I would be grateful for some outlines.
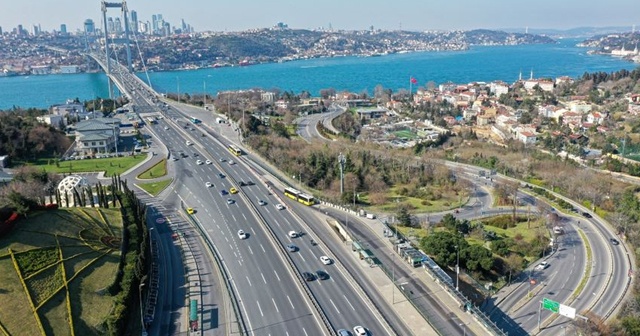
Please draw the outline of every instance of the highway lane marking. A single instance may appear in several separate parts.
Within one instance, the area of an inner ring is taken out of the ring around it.
[[[244,213],[242,213],[242,215],[245,220],[245,221],[249,221],[248,220]]]
[[[232,217],[235,223],[236,221],[237,223],[237,220],[233,214],[232,213]]]
[[[335,304],[332,300],[331,298],[330,301],[334,307],[338,314],[341,314],[339,310]]]
[[[248,246],[248,248],[250,252],[250,254],[252,254],[253,256],[253,254],[252,250],[250,246]]]
[[[277,304],[276,305],[275,301],[273,297],[272,299],[274,306],[278,313],[279,313],[279,310]]]
[[[306,262],[306,260],[303,256],[303,254],[299,253],[299,254],[302,259],[302,260]]]
[[[295,308],[289,296],[287,294],[287,298],[293,310],[294,309],[295,311]]]
[[[261,315],[262,316],[264,317],[264,315],[262,310],[258,301],[256,301],[258,307]]]
[[[246,278],[250,286],[252,286],[252,284],[249,278],[248,277],[247,275]]]
[[[262,249],[265,254],[266,252],[266,251],[262,244],[260,244],[260,246]]]
[[[229,242],[228,238],[226,236],[224,237],[227,242]]]
[[[261,275],[264,283],[267,284],[266,280],[262,272]]]
[[[303,326],[302,330],[303,329],[304,334],[308,336],[308,333],[307,333],[305,328]]]
[[[347,299],[346,295],[343,295],[343,296],[345,300],[350,306],[352,309],[353,310],[355,311],[355,309],[348,299]]]
[[[279,282],[280,281],[281,281],[276,271],[274,269],[274,272]]]

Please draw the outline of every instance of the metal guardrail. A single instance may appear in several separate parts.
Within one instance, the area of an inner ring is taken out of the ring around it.
[[[239,325],[241,335],[248,334],[247,328],[239,306],[239,301],[233,289],[233,286],[229,280],[230,278],[228,272],[224,266],[223,262],[220,259],[219,252],[215,246],[208,238],[208,237],[198,221],[192,216],[188,216],[193,225],[198,231],[200,235],[207,245],[213,256],[218,268],[223,274],[225,280],[224,283],[228,293],[231,298],[233,310]],[[185,205],[181,202],[181,210],[186,211]]]

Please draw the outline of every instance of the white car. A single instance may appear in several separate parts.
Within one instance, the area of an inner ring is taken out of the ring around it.
[[[166,127],[165,125],[164,130],[169,130],[169,127]]]
[[[276,204],[276,208],[279,210],[283,210],[285,207],[281,204]]]
[[[212,187],[212,183],[211,182],[207,182],[206,181],[205,186],[208,188]]]
[[[331,258],[330,258],[326,256],[322,256],[319,258],[322,263],[326,265],[330,265],[332,262]]]
[[[230,164],[228,165],[233,165],[236,163],[232,160],[231,159],[228,163]]]
[[[231,199],[227,199],[227,203],[230,204],[230,205],[235,203],[235,200]]]
[[[353,329],[355,335],[360,336],[365,336],[369,335],[368,331],[363,327],[361,326],[355,326]]]
[[[247,234],[242,230],[239,230],[238,233],[238,237],[241,239],[245,239],[247,238]]]
[[[258,201],[259,205],[263,206],[266,205],[266,202],[262,200],[260,200]]]
[[[288,235],[290,238],[294,238],[298,237],[298,232],[294,231],[290,231],[289,230]]]
[[[197,160],[196,163],[197,165],[201,165],[204,163],[200,160]]]
[[[545,269],[549,267],[549,263],[545,261],[542,262],[535,267],[535,270],[540,270],[540,271]]]
[[[186,141],[186,145],[189,146],[193,145],[192,144],[192,142],[188,141]]]
[[[213,163],[209,160],[207,160],[204,162],[208,165],[211,165]]]

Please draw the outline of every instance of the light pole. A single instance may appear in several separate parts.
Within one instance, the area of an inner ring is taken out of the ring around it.
[[[457,245],[455,245],[456,251],[456,287],[456,291],[460,290],[459,289],[459,246]]]
[[[142,288],[146,285],[142,281],[139,285],[139,298],[140,310],[140,314],[142,333],[144,335],[146,335],[146,328],[144,323],[144,319],[142,301]]]
[[[203,106],[205,110],[207,110],[206,103],[206,95],[207,97],[206,88],[206,82],[207,81],[203,80]]]

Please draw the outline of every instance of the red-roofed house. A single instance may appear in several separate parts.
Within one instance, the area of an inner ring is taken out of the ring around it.
[[[537,136],[534,133],[526,131],[524,131],[518,133],[518,139],[526,145],[535,144],[537,140]]]

